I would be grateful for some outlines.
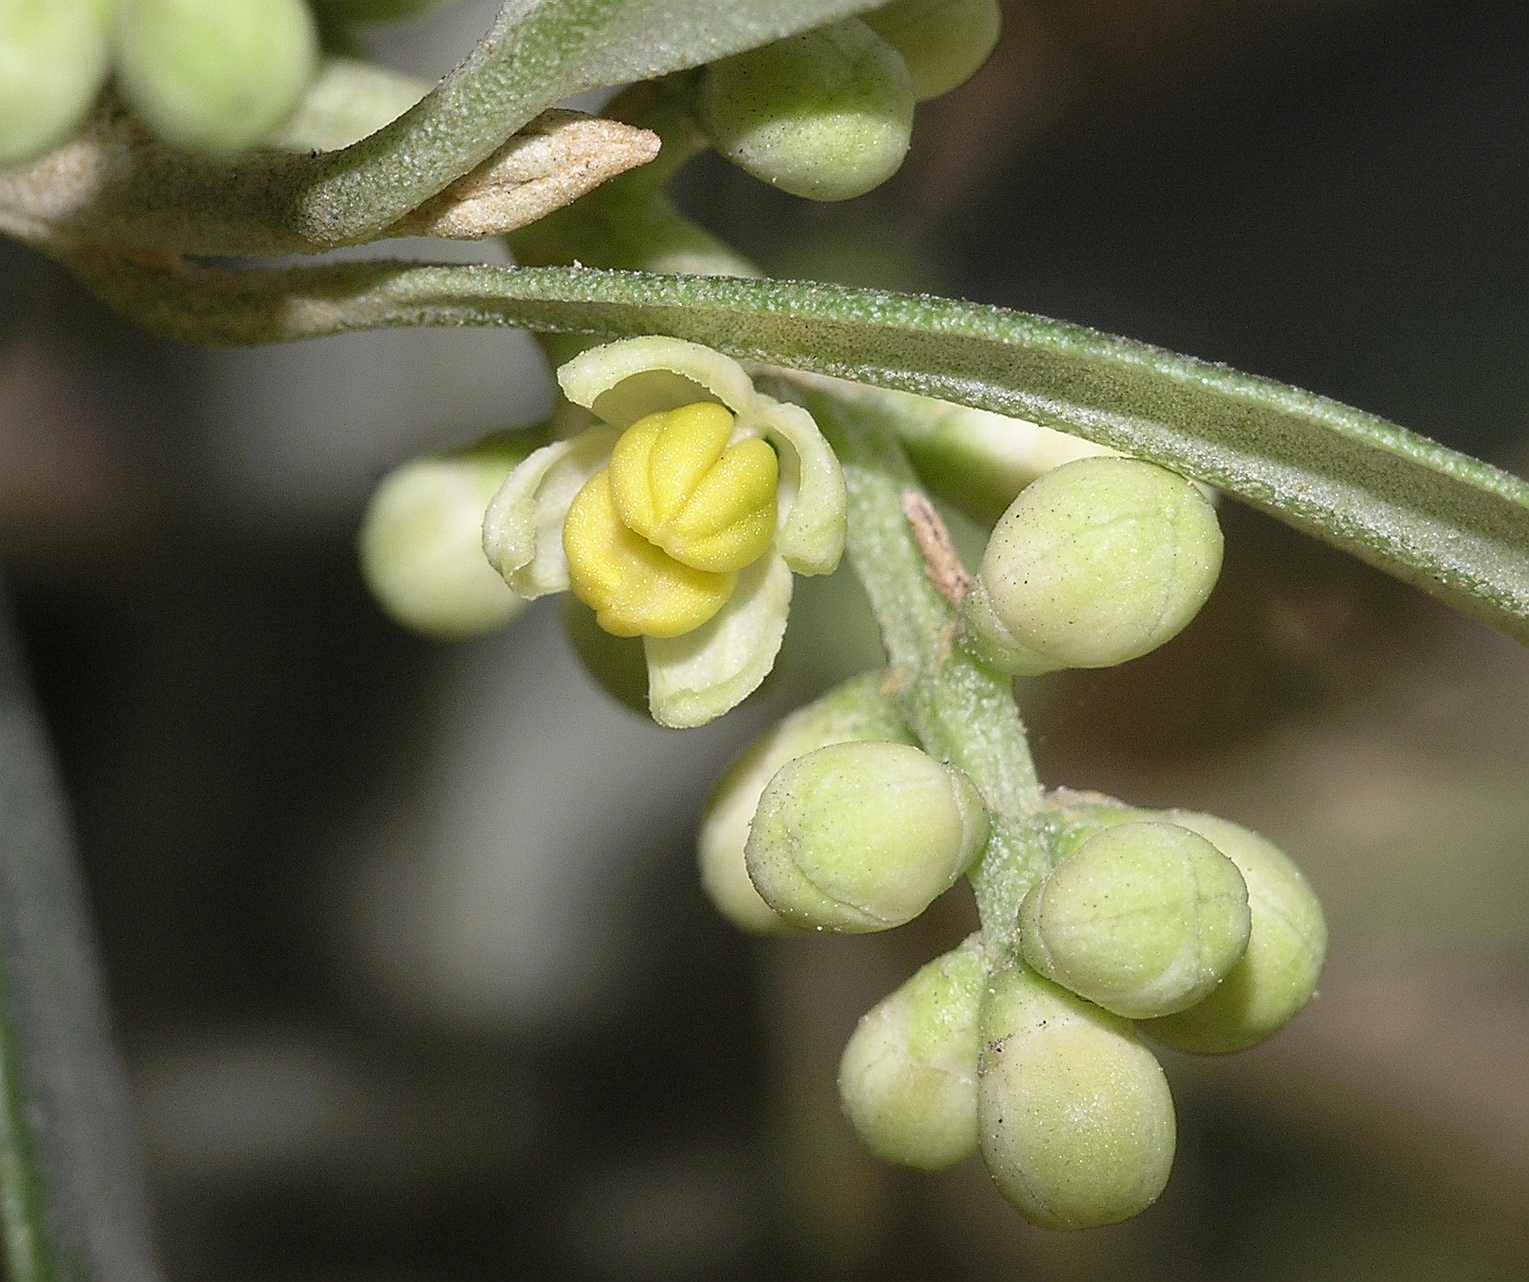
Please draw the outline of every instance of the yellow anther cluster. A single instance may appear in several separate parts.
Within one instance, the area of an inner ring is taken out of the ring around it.
[[[586,483],[569,510],[563,534],[573,592],[596,611],[600,627],[618,636],[677,637],[705,624],[732,595],[738,571],[758,560],[770,547],[776,524],[778,466],[774,450],[760,438],[729,445],[734,427],[733,415],[718,403],[702,402],[646,416],[627,429],[616,443],[609,466]]]

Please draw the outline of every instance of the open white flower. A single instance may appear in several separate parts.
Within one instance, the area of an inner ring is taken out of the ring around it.
[[[793,573],[826,574],[836,569],[845,541],[845,490],[840,466],[807,411],[761,394],[738,362],[699,345],[663,336],[617,341],[583,353],[558,369],[558,379],[567,400],[592,412],[598,425],[534,452],[511,472],[486,512],[484,551],[512,589],[526,598],[569,590],[596,610],[599,625],[617,636],[643,636],[652,716],[672,728],[702,725],[732,708],[756,688],[774,664],[786,623]]]

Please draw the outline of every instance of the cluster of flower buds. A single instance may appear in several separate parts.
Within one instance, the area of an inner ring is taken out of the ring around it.
[[[720,61],[707,68],[699,91],[699,116],[718,152],[754,176],[795,195],[823,201],[847,200],[872,190],[897,172],[909,148],[916,103],[956,89],[983,65],[997,42],[1000,23],[999,0],[896,0],[876,10]]]
[[[1181,811],[1143,812],[1099,798],[1080,806],[1062,797],[1054,810],[1056,867],[1028,893],[1020,912],[1019,953],[998,964],[982,1002],[976,1109],[980,1151],[1000,1190],[1029,1220],[1050,1228],[1080,1228],[1117,1222],[1150,1206],[1167,1182],[1175,1144],[1174,1110],[1161,1066],[1140,1036],[1188,1053],[1217,1054],[1249,1049],[1288,1023],[1312,998],[1325,954],[1326,930],[1319,902],[1295,864],[1261,836],[1220,818]]]
[[[136,117],[160,140],[188,151],[218,155],[251,147],[272,133],[292,111],[318,68],[320,23],[306,0],[7,0],[0,4],[0,167],[24,162],[59,144],[79,127],[109,79]],[[408,16],[433,6],[438,0],[313,0],[324,18],[378,22]]]
[[[1049,871],[1013,899],[1012,920],[996,922],[924,968],[862,1019],[845,1052],[839,1081],[846,1114],[871,1151],[896,1162],[934,1170],[980,1151],[1001,1191],[1034,1223],[1064,1229],[1111,1223],[1144,1210],[1164,1188],[1174,1151],[1174,1111],[1162,1069],[1140,1036],[1186,1051],[1217,1054],[1253,1046],[1289,1021],[1313,995],[1326,944],[1321,909],[1299,871],[1270,843],[1231,822],[1182,811],[1145,812],[1093,794],[1056,793],[1030,822],[1043,837]],[[580,653],[641,643],[630,685],[644,685],[652,715],[669,726],[698,725],[735,706],[769,671],[785,625],[793,573],[832,572],[845,542],[846,490],[839,464],[806,411],[763,394],[736,362],[692,343],[658,337],[625,340],[582,352],[558,371],[567,406],[548,433],[493,437],[464,452],[410,463],[380,486],[361,531],[363,570],[393,617],[435,636],[467,636],[505,623],[529,597],[567,591]],[[972,778],[921,749],[879,673],[849,681],[775,726],[726,773],[709,803],[700,834],[701,880],[719,910],[747,931],[871,933],[906,924],[982,862],[995,821]],[[1176,636],[1206,601],[1219,571],[1223,541],[1212,503],[1194,483],[1141,460],[1095,455],[1065,462],[1030,481],[999,518],[962,608],[959,641],[974,662],[1011,675],[1124,663]]]
[[[1261,836],[1226,820],[1184,811],[1146,812],[1096,794],[1052,793],[1041,820],[1051,869],[1027,889],[1012,921],[992,924],[924,967],[862,1018],[843,1054],[838,1082],[845,1113],[866,1147],[886,1160],[933,1171],[980,1152],[1000,1191],[1034,1224],[1064,1230],[1115,1223],[1146,1209],[1165,1188],[1175,1148],[1175,1114],[1165,1075],[1143,1038],[1183,1051],[1212,1054],[1250,1048],[1289,1022],[1313,996],[1325,952],[1326,930],[1318,900],[1294,864]],[[908,922],[982,859],[990,825],[980,795],[966,776],[913,747],[892,699],[870,675],[840,687],[775,727],[726,774],[710,801],[701,829],[702,879],[718,908],[745,929],[863,932]],[[997,523],[964,614],[966,642],[981,660],[1011,674],[1126,662],[1176,635],[1206,599],[1219,569],[1222,542],[1213,507],[1195,485],[1151,464],[1111,457],[1068,462],[1030,484]]]

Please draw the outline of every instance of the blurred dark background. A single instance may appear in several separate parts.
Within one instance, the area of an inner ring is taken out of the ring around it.
[[[837,1112],[833,1069],[855,1017],[974,920],[964,890],[910,928],[875,938],[753,942],[714,917],[693,875],[693,829],[702,798],[732,750],[832,680],[876,662],[875,641],[852,583],[802,583],[780,672],[765,695],[703,732],[664,733],[606,699],[577,668],[553,604],[535,607],[502,637],[447,649],[399,633],[370,604],[354,571],[353,534],[371,485],[404,457],[542,415],[551,385],[523,334],[376,334],[252,352],[209,352],[155,340],[115,318],[50,263],[0,245],[0,548],[72,805],[142,1135],[159,1243],[172,1280],[375,1282],[453,1279],[1096,1279],[1109,1270],[1176,1280],[1529,1278],[1529,653],[1348,559],[1227,502],[1228,565],[1211,606],[1177,643],[1124,669],[1037,683],[1024,696],[1046,780],[1217,812],[1259,828],[1301,861],[1327,904],[1333,946],[1320,1000],[1266,1047],[1222,1062],[1167,1057],[1182,1122],[1178,1169],[1160,1205],[1129,1225],[1072,1237],[1027,1228],[990,1188],[978,1162],[937,1177],[893,1171],[861,1153]],[[682,203],[777,273],[951,293],[1089,323],[1296,383],[1368,408],[1518,472],[1529,468],[1529,12],[1519,5],[1358,0],[1012,0],[998,54],[965,90],[921,107],[909,164],[885,189],[845,206],[808,206],[708,160],[683,175]],[[371,40],[376,56],[431,76],[452,65],[493,9],[478,2]],[[408,245],[426,256],[481,257],[495,249]]]

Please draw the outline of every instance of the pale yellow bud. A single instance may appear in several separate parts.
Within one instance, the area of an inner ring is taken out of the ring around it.
[[[1020,935],[1024,959],[1040,974],[1116,1014],[1136,1018],[1169,1014],[1204,999],[1243,955],[1249,939],[1248,891],[1236,866],[1211,843],[1188,829],[1165,823],[1127,823],[1099,832],[1028,893],[1020,912]]]
[[[896,172],[908,151],[915,100],[912,81],[901,55],[862,22],[851,18],[720,61],[707,69],[700,93],[700,116],[720,153],[756,177],[795,195],[828,201],[848,199],[869,192]]]
[[[981,1016],[982,1046],[978,1092],[979,1135],[982,1155],[1000,1191],[1029,1221],[1052,1229],[1082,1229],[1119,1222],[1143,1211],[1160,1195],[1170,1173],[1175,1146],[1175,1117],[1167,1083],[1155,1056],[1137,1040],[1130,1023],[1043,979],[1017,963],[992,976]]]
[[[974,935],[958,948],[929,963],[862,1017],[843,1054],[838,1077],[842,1105],[864,1145],[885,1160],[930,1171],[947,1167],[969,1156],[977,1148],[977,1064],[980,1044],[979,1011],[986,984],[986,963],[979,936]]]
[[[988,838],[988,816],[978,792],[962,772],[939,763],[916,748],[890,743],[844,743],[826,747],[789,763],[774,776],[762,795],[745,850],[749,876],[767,903],[793,924],[852,932],[882,931],[911,921],[958,879],[980,854]]]

